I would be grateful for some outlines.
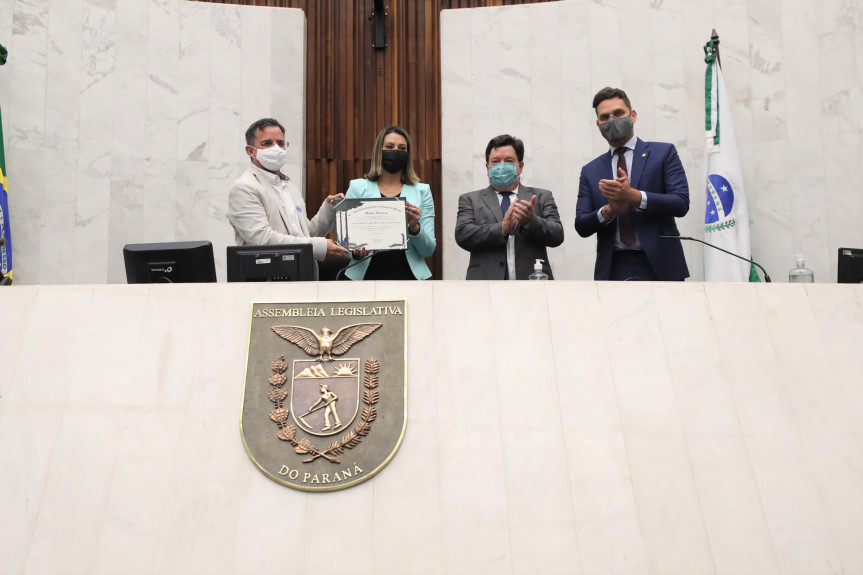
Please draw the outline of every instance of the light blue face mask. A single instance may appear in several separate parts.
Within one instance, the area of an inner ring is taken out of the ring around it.
[[[517,172],[517,164],[508,162],[503,162],[489,167],[489,181],[494,187],[505,188],[510,186],[517,181],[518,177]]]

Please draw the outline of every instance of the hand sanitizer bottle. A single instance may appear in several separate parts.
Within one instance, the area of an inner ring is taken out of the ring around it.
[[[796,267],[789,272],[789,283],[814,283],[814,272],[811,270],[805,267],[805,261],[803,255],[796,255],[795,258]]]
[[[543,260],[539,259],[535,260],[534,272],[529,276],[528,280],[548,280],[548,275],[543,272],[543,268],[542,266]]]

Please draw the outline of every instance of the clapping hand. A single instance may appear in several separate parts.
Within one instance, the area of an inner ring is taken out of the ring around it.
[[[536,202],[536,195],[533,195],[529,201],[516,199],[513,205],[514,213],[516,220],[523,226],[530,224],[534,216],[534,206]]]
[[[629,178],[623,170],[618,168],[618,178],[611,180],[604,179],[599,181],[599,188],[602,195],[608,199],[610,206],[616,213],[628,208],[627,204],[639,204],[641,201],[641,193],[631,187]]]

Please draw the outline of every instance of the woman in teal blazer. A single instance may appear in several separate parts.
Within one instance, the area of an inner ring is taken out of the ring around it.
[[[378,252],[349,268],[345,273],[351,280],[372,279],[380,280],[387,279],[429,279],[431,273],[423,258],[433,255],[436,245],[434,230],[434,205],[429,186],[420,182],[413,168],[413,152],[411,140],[407,132],[398,126],[388,126],[378,134],[373,149],[370,169],[363,179],[351,180],[345,199],[356,198],[400,197],[405,198],[408,226],[408,250]]]

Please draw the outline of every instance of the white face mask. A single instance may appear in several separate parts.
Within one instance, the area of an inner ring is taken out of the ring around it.
[[[284,164],[287,158],[287,154],[286,150],[277,145],[272,146],[264,149],[256,149],[256,158],[267,170],[274,171],[279,171]]]

